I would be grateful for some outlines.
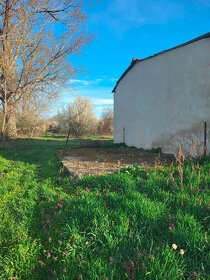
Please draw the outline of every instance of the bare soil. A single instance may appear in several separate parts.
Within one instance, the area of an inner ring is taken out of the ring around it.
[[[62,159],[62,163],[71,176],[77,179],[82,177],[86,175],[100,175],[106,173],[112,173],[122,168],[136,164],[142,167],[151,167],[156,164],[160,165],[170,165],[174,158],[172,155],[161,154],[146,152],[133,148],[121,147],[117,148],[103,147],[105,148],[85,147],[75,147],[77,148],[72,148],[67,151],[67,155]]]

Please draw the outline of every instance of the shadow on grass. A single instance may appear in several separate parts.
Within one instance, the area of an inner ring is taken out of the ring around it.
[[[62,136],[47,135],[43,138],[35,139],[28,138],[20,139],[16,139],[5,141],[0,142],[0,155],[6,159],[16,161],[20,161],[31,164],[40,164],[48,161],[51,156],[56,156],[58,150],[62,150],[60,152],[65,148],[66,137]],[[67,151],[72,147],[80,148],[83,147],[114,147],[113,140],[102,140],[80,139],[69,139],[67,147]]]

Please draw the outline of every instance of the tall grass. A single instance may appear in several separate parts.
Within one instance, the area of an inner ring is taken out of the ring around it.
[[[26,140],[21,143],[13,142],[1,146],[0,173],[0,279],[28,279],[38,280],[53,279],[121,279],[208,279],[209,257],[208,253],[209,181],[209,158],[204,158],[200,161],[184,160],[180,153],[176,161],[171,167],[157,166],[151,169],[141,169],[137,166],[126,168],[115,174],[109,175],[85,177],[77,182],[73,182],[69,177],[61,172],[61,167],[56,154],[56,149],[61,148],[62,142],[51,139],[52,141],[41,140],[33,141]]]

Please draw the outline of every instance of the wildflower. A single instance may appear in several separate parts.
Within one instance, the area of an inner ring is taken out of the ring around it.
[[[85,243],[86,247],[88,245],[88,241],[86,241]]]
[[[180,254],[183,255],[185,253],[183,249],[180,249]]]
[[[172,226],[169,226],[169,230],[172,231]]]
[[[137,233],[136,237],[139,238],[139,235]]]
[[[176,227],[175,226],[173,223],[169,223],[169,225],[172,229]]]
[[[66,244],[66,248],[68,248],[70,245],[71,244]]]
[[[108,277],[105,277],[105,280],[108,280]]]
[[[127,221],[127,225],[129,225],[129,221]]]
[[[132,267],[134,267],[134,262],[132,261],[130,261]]]
[[[158,251],[158,247],[153,248],[157,251]]]
[[[195,272],[193,272],[193,276],[196,277],[197,275],[197,273]]]
[[[59,239],[58,242],[61,246],[62,242],[61,239],[60,241]]]
[[[175,244],[173,244],[172,247],[175,251],[177,249],[177,245]]]
[[[130,238],[131,238],[131,235],[127,236]]]
[[[45,266],[46,264],[41,260],[38,261],[40,265]]]
[[[56,261],[56,257],[54,256],[52,256],[52,258],[55,262]]]
[[[63,271],[63,273],[66,273],[66,268],[64,268]]]
[[[42,210],[41,215],[44,215],[44,212]]]
[[[31,244],[33,247],[35,243],[33,242]]]
[[[58,196],[61,198],[64,196],[62,195]]]
[[[51,238],[50,236],[48,239],[48,240],[50,243],[52,239]]]
[[[139,253],[137,253],[138,258],[142,255]]]
[[[61,208],[64,206],[60,203],[57,203],[57,206]]]
[[[109,262],[112,263],[116,260],[112,257],[110,257]]]
[[[47,218],[47,222],[48,224],[51,223],[49,218],[48,220]]]
[[[78,279],[81,279],[82,278],[82,274],[79,274],[78,277]]]
[[[150,255],[149,258],[152,259],[154,258],[154,255]]]
[[[63,256],[67,255],[68,252],[63,252],[62,254]]]
[[[145,272],[147,269],[147,267],[144,267]]]

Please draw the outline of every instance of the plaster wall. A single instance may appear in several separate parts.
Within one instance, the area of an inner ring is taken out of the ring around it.
[[[196,147],[194,151],[194,156],[198,155],[199,151],[203,148],[204,134],[204,121],[207,121],[207,141],[210,136],[210,38],[205,38],[184,46],[136,63],[133,68],[129,71],[119,83],[114,94],[114,139],[115,143],[119,143],[124,142],[128,145],[146,149],[161,147],[164,153],[176,153],[178,145],[182,144],[182,149],[185,154],[189,153],[192,147],[192,139],[196,140]],[[208,140],[207,145],[208,153],[210,150],[210,145]]]

